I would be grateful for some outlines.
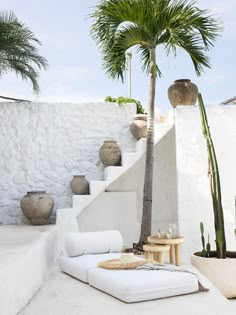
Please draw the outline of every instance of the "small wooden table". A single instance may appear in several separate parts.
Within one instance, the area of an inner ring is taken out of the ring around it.
[[[145,252],[145,259],[150,260],[154,260],[162,264],[164,263],[164,253],[170,251],[170,245],[161,245],[145,244],[147,245],[143,245],[143,249]]]
[[[149,236],[148,239],[148,243],[149,241],[150,245],[170,245],[169,255],[170,259],[170,263],[173,264],[175,263],[175,265],[179,266],[180,262],[180,244],[184,242],[184,237],[180,236],[170,239],[164,238],[160,238],[157,236]]]

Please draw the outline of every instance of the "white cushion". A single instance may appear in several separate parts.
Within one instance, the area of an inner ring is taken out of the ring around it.
[[[91,254],[98,254],[114,252],[120,252],[122,248],[123,244],[122,236],[119,231],[104,231],[100,232],[96,232],[76,233],[71,233],[66,236],[65,241],[65,246],[68,256],[72,257],[77,256]]]
[[[88,273],[88,281],[90,285],[115,297],[125,302],[129,303],[150,300],[192,293],[198,291],[198,281],[197,276],[189,273],[178,272],[160,271],[129,270],[108,270],[97,267],[89,270]]]
[[[109,254],[87,255],[80,256],[76,257],[60,257],[59,260],[59,265],[61,270],[66,273],[86,283],[88,283],[88,271],[93,268],[96,268],[98,263],[106,260],[120,258],[120,253],[109,253]]]

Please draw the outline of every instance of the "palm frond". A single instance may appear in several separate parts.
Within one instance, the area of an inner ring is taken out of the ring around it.
[[[135,45],[139,53],[142,64],[142,68],[145,72],[150,70],[150,49],[163,44],[167,53],[173,52],[176,54],[176,48],[179,47],[186,51],[190,56],[197,74],[200,75],[205,67],[210,67],[209,59],[205,54],[213,45],[219,34],[222,29],[220,22],[206,10],[201,10],[196,7],[196,1],[185,0],[102,0],[96,8],[96,10],[91,16],[94,20],[91,30],[92,35],[96,41],[101,50],[103,61],[103,66],[107,73],[113,78],[119,78],[123,79],[123,74],[126,60],[125,55],[126,50]],[[157,67],[157,72],[161,75],[161,70]]]
[[[22,79],[26,80],[29,79],[32,83],[34,91],[38,93],[39,89],[38,83],[38,79],[39,75],[35,68],[36,67],[39,69],[46,69],[48,66],[46,59],[40,55],[39,55],[37,47],[34,45],[41,45],[40,41],[36,38],[32,32],[21,22],[17,19],[13,12],[0,12],[0,74],[1,76],[11,71],[15,72],[17,75],[21,75]]]
[[[137,25],[128,24],[117,31],[114,38],[114,42],[112,46],[103,51],[103,62],[104,60],[103,66],[108,75],[114,78],[121,78],[123,81],[123,73],[126,68],[126,51],[130,48],[138,45],[144,47],[148,49],[151,47],[149,41],[149,37],[145,30]],[[112,62],[112,67],[111,65]]]
[[[139,45],[137,49],[137,50],[140,55],[140,60],[142,64],[142,71],[148,73],[146,74],[150,73],[150,49],[144,46],[140,45]],[[157,64],[156,63],[156,68],[157,74],[160,78],[162,75],[161,71]]]

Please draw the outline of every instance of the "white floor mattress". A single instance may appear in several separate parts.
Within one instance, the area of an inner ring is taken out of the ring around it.
[[[61,257],[60,262],[60,267],[62,271],[86,283],[125,302],[129,303],[156,299],[180,295],[192,293],[198,291],[198,279],[194,274],[180,272],[158,271],[130,270],[108,270],[97,267],[97,263],[101,261],[120,257],[120,254],[101,254],[99,255],[85,255],[77,257]]]
[[[88,271],[94,268],[96,268],[98,263],[106,260],[120,258],[120,253],[110,253],[108,254],[97,254],[85,255],[74,257],[60,257],[59,262],[60,269],[64,272],[86,283],[88,283]]]
[[[191,274],[178,272],[156,271],[130,270],[107,270],[100,268],[89,270],[88,281],[90,285],[115,297],[125,302],[129,303],[150,300],[174,296],[192,293],[198,291],[198,282],[196,276]]]

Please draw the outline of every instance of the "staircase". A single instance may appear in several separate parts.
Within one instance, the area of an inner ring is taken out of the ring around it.
[[[62,245],[66,234],[70,232],[78,232],[93,231],[113,229],[118,229],[122,234],[124,239],[125,245],[129,246],[138,239],[140,227],[140,216],[138,216],[137,194],[139,194],[139,190],[143,188],[143,179],[136,182],[131,182],[139,172],[142,179],[144,176],[144,171],[146,144],[146,139],[144,138],[137,141],[135,152],[130,153],[122,152],[122,157],[121,166],[109,166],[104,169],[104,180],[100,181],[90,181],[90,195],[73,195],[73,207],[70,209],[59,209],[57,212],[57,224],[59,227]],[[160,123],[155,125],[155,139],[154,146],[158,146],[159,142],[172,130],[174,125],[173,120],[165,123]]]

